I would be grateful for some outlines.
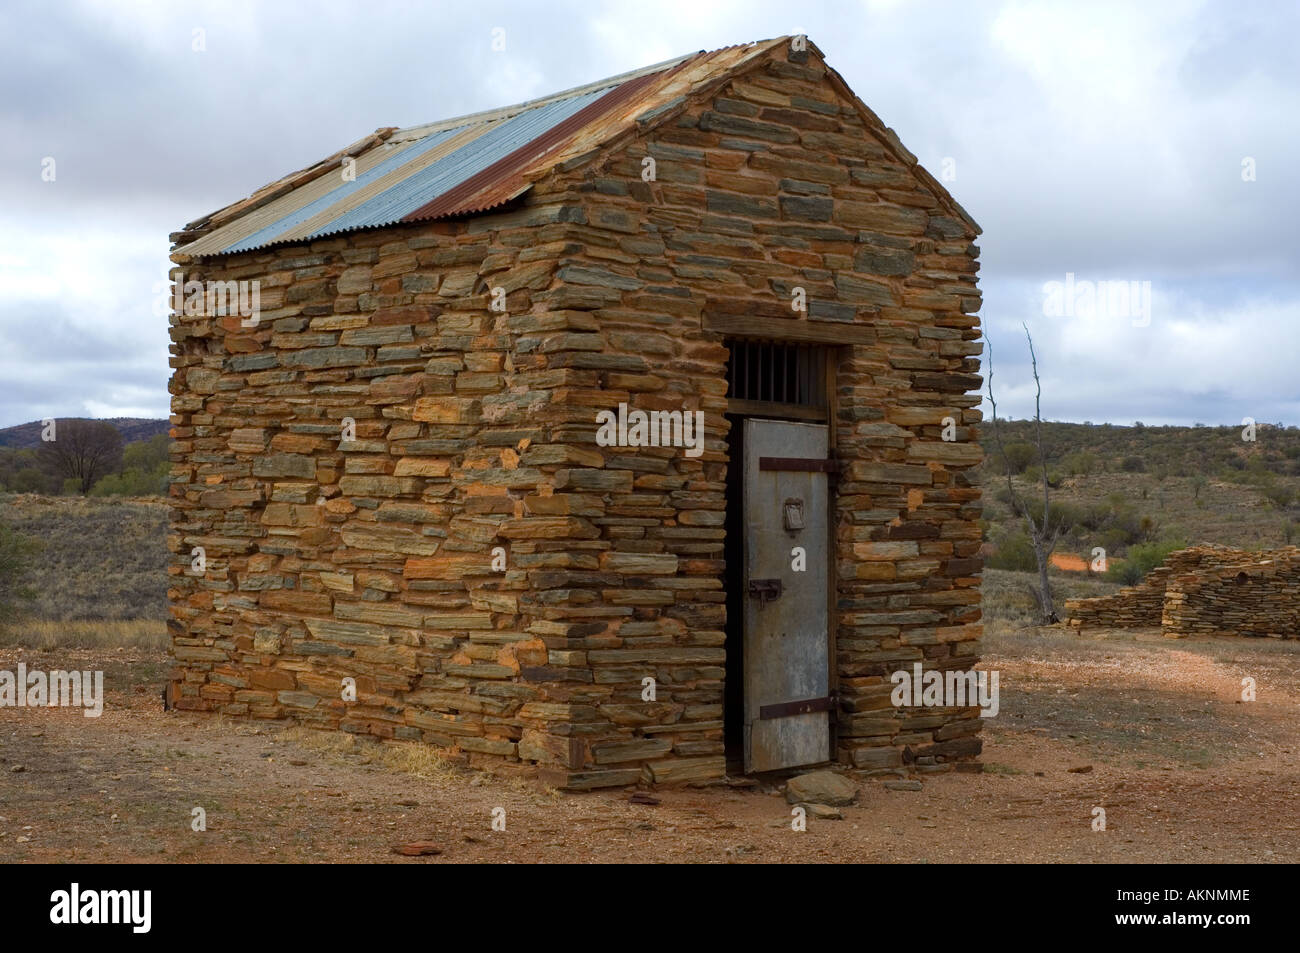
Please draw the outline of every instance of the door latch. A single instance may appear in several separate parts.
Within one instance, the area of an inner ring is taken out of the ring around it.
[[[782,593],[782,581],[778,578],[771,578],[767,579],[751,579],[748,584],[748,595],[752,598],[757,598],[761,609],[769,601],[779,598]]]
[[[805,529],[804,508],[804,502],[802,498],[789,498],[784,501],[783,508],[783,521],[784,529],[788,532],[797,532]]]

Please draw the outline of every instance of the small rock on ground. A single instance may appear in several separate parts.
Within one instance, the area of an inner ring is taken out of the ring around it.
[[[801,804],[810,816],[824,820],[843,820],[843,814],[838,808],[816,803],[809,802]]]
[[[906,791],[917,791],[922,790],[922,782],[918,780],[893,780],[884,782],[884,787],[889,790]]]

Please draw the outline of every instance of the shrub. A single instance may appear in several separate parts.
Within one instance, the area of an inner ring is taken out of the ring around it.
[[[45,474],[34,468],[19,470],[11,482],[11,489],[18,493],[42,493],[49,492],[49,480]]]
[[[1049,510],[1051,524],[1061,526],[1064,533],[1071,533],[1082,527],[1086,526],[1091,514],[1087,506],[1066,501],[1052,501]]]
[[[1094,455],[1085,451],[1076,451],[1065,456],[1062,462],[1065,472],[1071,476],[1088,476],[1097,468],[1097,460]]]
[[[1043,473],[1042,469],[1039,465],[1035,464],[1026,468],[1023,473],[1025,480],[1033,484],[1041,484]],[[1049,469],[1047,473],[1047,478],[1049,486],[1056,487],[1060,485],[1062,478],[1061,473],[1053,469]]]
[[[12,621],[19,613],[21,603],[27,602],[35,598],[35,591],[24,582],[31,570],[30,557],[40,547],[35,541],[12,530],[0,523],[0,623]]]
[[[1124,549],[1130,541],[1123,529],[1113,527],[1099,533],[1094,537],[1093,542],[1104,549],[1109,553],[1116,553]]]
[[[1114,493],[1107,496],[1104,505],[1103,518],[1100,525],[1102,529],[1118,531],[1121,547],[1143,540],[1144,534],[1142,519],[1137,510],[1121,493]]]
[[[1186,547],[1186,543],[1180,540],[1172,541],[1145,543],[1130,547],[1123,562],[1111,562],[1107,571],[1107,578],[1125,585],[1134,585],[1141,581],[1150,571],[1163,563],[1170,553]]]
[[[1037,450],[1033,445],[1025,441],[1015,441],[1005,445],[1006,467],[1014,474],[1022,473],[1037,456]]]
[[[1261,491],[1262,499],[1276,509],[1284,509],[1291,505],[1295,498],[1295,491],[1293,487],[1285,484],[1264,487]]]
[[[995,542],[995,551],[986,564],[995,569],[1022,571],[1037,571],[1037,563],[1032,544],[1027,533],[1022,530],[1003,533]]]
[[[1121,462],[1121,469],[1126,472],[1145,472],[1145,464],[1141,456],[1131,455],[1123,458]]]
[[[144,472],[150,472],[162,467],[165,471],[169,463],[169,438],[167,434],[159,434],[148,440],[136,441],[125,446],[123,457],[123,467],[128,470],[134,468]]]
[[[149,472],[133,466],[118,474],[111,474],[100,479],[91,490],[91,496],[157,496],[166,494],[168,471],[168,464],[162,463]]]

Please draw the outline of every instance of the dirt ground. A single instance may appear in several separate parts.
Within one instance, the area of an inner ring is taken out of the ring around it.
[[[658,805],[630,803],[628,789],[569,795],[448,765],[408,746],[383,745],[271,723],[163,712],[160,697],[166,657],[127,651],[0,650],[0,669],[104,669],[107,696],[104,714],[95,720],[70,709],[0,709],[0,862],[783,862],[1283,862],[1300,857],[1300,643],[1242,638],[1171,642],[1149,633],[1114,633],[1083,639],[1063,632],[1026,630],[990,637],[983,667],[1000,671],[1001,712],[986,722],[982,773],[926,774],[920,791],[890,790],[877,778],[861,780],[857,805],[843,808],[843,821],[809,818],[806,832],[791,830],[791,809],[773,786],[657,789]],[[434,857],[398,857],[393,845],[429,841],[443,851]],[[1240,702],[1242,677],[1256,679],[1258,700]],[[206,811],[207,831],[190,829],[195,806]],[[1093,808],[1105,808],[1106,831],[1093,831]],[[504,808],[505,831],[491,829],[496,808]]]

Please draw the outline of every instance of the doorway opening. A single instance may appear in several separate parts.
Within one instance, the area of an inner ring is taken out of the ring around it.
[[[745,339],[728,339],[728,418],[729,422],[724,551],[726,600],[724,711],[724,737],[728,774],[739,775],[746,772],[746,729],[753,719],[753,703],[747,712],[746,697],[745,614],[756,612],[757,601],[748,593],[747,554],[752,547],[753,515],[746,517],[746,420],[796,421],[812,424],[827,424],[832,397],[830,346]]]

